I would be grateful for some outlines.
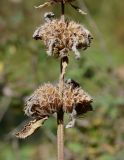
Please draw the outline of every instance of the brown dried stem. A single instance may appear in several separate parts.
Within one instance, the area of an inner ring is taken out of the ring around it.
[[[58,156],[58,160],[64,160],[64,115],[63,106],[62,104],[61,108],[57,113],[57,122],[58,126],[57,131],[57,146]],[[59,91],[62,97],[63,97],[64,81],[65,70],[66,70],[68,63],[68,57],[63,57],[61,60],[60,66],[61,70],[60,78],[59,83]]]
[[[58,111],[57,116],[57,148],[58,156],[58,160],[64,160],[64,115],[63,106],[60,107],[62,108]],[[67,57],[63,57],[61,60],[60,64],[60,68],[61,72],[59,82],[59,91],[62,97],[63,97],[64,80],[65,71],[68,63],[68,59]],[[64,1],[62,0],[61,5],[61,9],[62,13],[61,18],[64,22]]]
[[[61,20],[62,18],[64,22],[64,18],[65,8],[64,0],[62,0],[61,3]]]
[[[58,160],[64,160],[64,117],[63,106],[60,107],[62,108],[58,111],[57,116],[57,126],[58,124],[57,131],[57,146],[58,156]],[[59,82],[59,91],[61,94],[62,97],[63,95],[64,80],[65,70],[67,66],[66,60],[65,56],[63,59],[62,57],[60,64],[60,68],[61,72]],[[62,16],[61,17],[64,22],[64,1],[62,0],[61,5]]]
[[[64,118],[64,113],[62,109],[57,113],[57,125],[58,123],[57,132],[57,146],[58,156],[58,160],[64,160],[64,127],[63,122],[64,124],[63,118],[64,120],[63,116]]]

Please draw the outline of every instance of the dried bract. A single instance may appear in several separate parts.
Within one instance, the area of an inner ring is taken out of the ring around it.
[[[57,19],[52,19],[54,18],[49,15],[52,15],[51,11],[50,13],[46,14],[45,18],[46,22],[45,24],[37,28],[33,35],[33,38],[37,40],[39,39],[43,41],[46,46],[47,50],[47,54],[50,56],[52,55],[61,58],[68,55],[70,51],[73,51],[77,59],[80,58],[80,54],[78,50],[81,49],[85,50],[86,49],[89,47],[92,39],[92,37],[90,33],[84,26],[73,21],[65,21]]]
[[[15,134],[17,138],[21,138],[22,139],[26,138],[35,132],[35,130],[42,126],[44,122],[44,121],[48,119],[48,117],[46,117],[42,119],[35,119],[26,124],[22,130]]]

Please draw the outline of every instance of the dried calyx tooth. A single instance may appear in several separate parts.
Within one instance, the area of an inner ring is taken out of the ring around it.
[[[80,58],[80,54],[79,49],[83,49],[84,50],[90,47],[91,40],[93,39],[91,34],[90,33],[84,26],[73,21],[64,21],[60,19],[54,19],[54,14],[51,12],[47,13],[46,13],[44,17],[45,17],[45,21],[46,21],[44,25],[42,25],[36,29],[33,35],[33,38],[37,40],[39,39],[43,41],[47,49],[47,53],[49,56],[54,55],[52,56],[63,58],[61,57],[68,56],[70,51],[74,52],[75,55],[78,60]]]

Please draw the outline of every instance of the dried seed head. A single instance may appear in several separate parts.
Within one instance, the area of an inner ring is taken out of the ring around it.
[[[70,113],[71,117],[71,121],[66,125],[66,128],[73,127],[75,122],[76,117],[85,113],[92,110],[91,101],[92,103],[92,98],[85,92],[80,88],[78,83],[73,80],[67,80],[65,83],[63,93],[63,98],[61,95],[59,91],[59,86],[57,85],[55,86],[51,84],[46,84],[38,88],[26,101],[25,107],[24,110],[25,114],[29,116],[34,117],[34,120],[32,120],[28,123],[26,124],[22,130],[15,134],[17,138],[25,138],[29,136],[34,133],[35,129],[36,130],[43,125],[44,121],[46,121],[50,115],[59,111],[62,106],[63,106],[63,111],[67,113]]]
[[[39,39],[43,41],[46,46],[47,50],[47,54],[50,56],[52,55],[61,58],[65,56],[68,56],[69,51],[73,51],[76,56],[77,59],[80,58],[80,54],[78,50],[78,49],[82,49],[84,50],[88,48],[86,47],[90,47],[90,42],[91,44],[92,37],[90,33],[84,26],[74,22],[75,21],[65,21],[57,19],[51,20],[51,18],[47,16],[47,20],[45,24],[37,28],[33,35],[33,38],[37,40]]]
[[[37,118],[41,118],[48,117],[54,113],[56,113],[63,105],[63,108],[64,112],[71,113],[76,106],[77,110],[77,114],[82,114],[88,111],[89,111],[89,107],[88,107],[92,101],[92,98],[85,92],[79,87],[74,87],[72,83],[65,83],[63,93],[63,99],[61,96],[58,85],[56,86],[51,85],[53,84],[46,84],[40,87],[27,99],[25,108],[24,109],[26,115],[31,116]]]
[[[40,87],[27,99],[26,104],[24,110],[25,114],[29,116],[34,117],[35,119],[26,124],[22,130],[17,133],[16,132],[16,137],[21,138],[25,138],[31,135],[37,129],[41,126],[43,125],[44,121],[46,121],[50,115],[59,111],[62,106],[63,106],[63,111],[71,114],[71,120],[66,127],[67,128],[74,126],[75,121],[76,117],[85,113],[91,110],[92,110],[91,101],[92,103],[92,98],[80,88],[79,84],[73,80],[67,80],[64,85],[63,96],[63,98],[61,95],[59,91],[59,86],[57,85],[55,86],[51,84],[46,84]]]

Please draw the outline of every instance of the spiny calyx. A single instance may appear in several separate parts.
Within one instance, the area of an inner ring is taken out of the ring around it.
[[[52,56],[63,58],[61,57],[69,56],[69,52],[71,51],[74,52],[75,55],[78,60],[80,58],[80,54],[79,49],[81,49],[86,50],[89,46],[90,48],[91,41],[93,38],[91,34],[84,26],[73,21],[67,21],[69,20],[64,21],[61,19],[54,19],[54,15],[51,11],[50,13],[46,13],[44,17],[45,17],[45,24],[42,25],[36,29],[33,35],[33,38],[37,40],[42,40],[44,43],[47,49],[47,53],[49,56],[54,55]]]

